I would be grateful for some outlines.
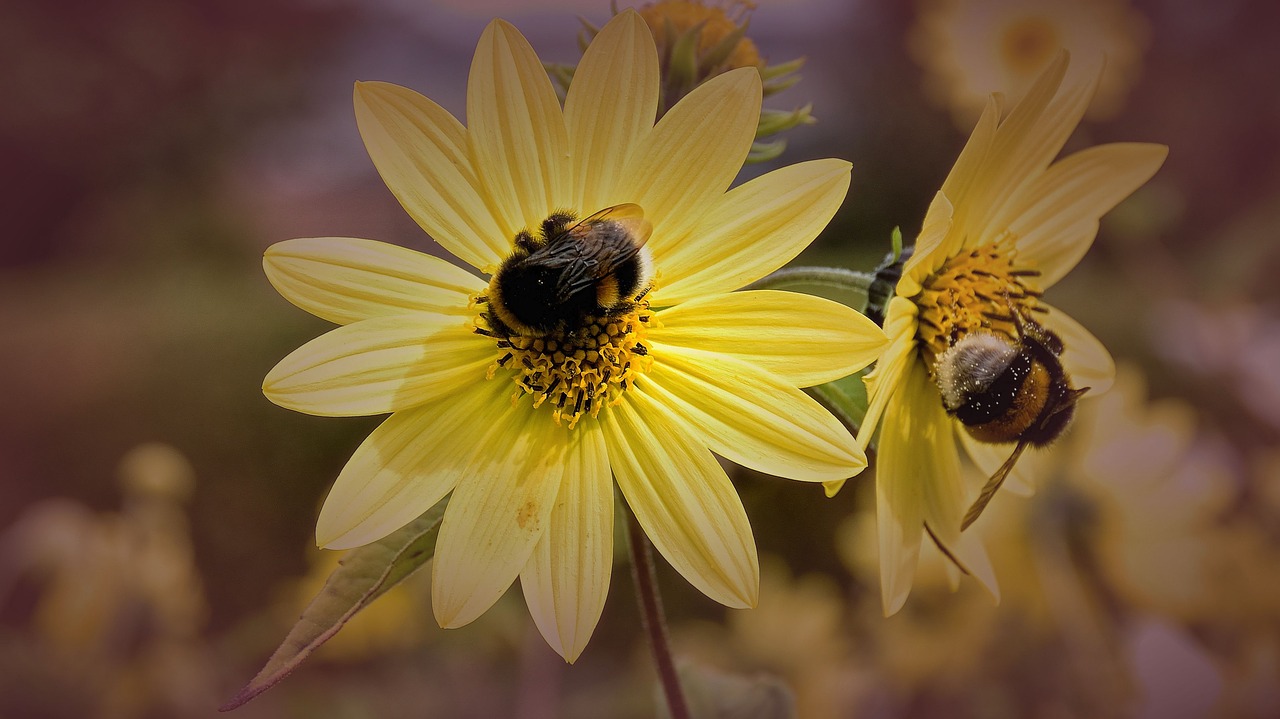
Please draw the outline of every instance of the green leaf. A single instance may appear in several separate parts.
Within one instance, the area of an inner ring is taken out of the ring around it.
[[[894,227],[891,236],[892,261],[896,263],[901,256],[903,247],[900,227],[896,226]]]
[[[794,719],[797,715],[793,693],[780,678],[762,674],[752,677],[748,677],[723,673],[710,668],[691,664],[682,664],[678,670],[681,686],[684,691],[690,715],[694,719]],[[659,686],[658,691],[658,718],[668,719],[670,714]]]
[[[279,683],[358,612],[411,574],[433,557],[439,529],[448,500],[447,498],[408,525],[378,542],[351,550],[343,558],[320,592],[308,605],[297,622],[260,672],[234,697],[219,710],[229,711],[242,705]]]

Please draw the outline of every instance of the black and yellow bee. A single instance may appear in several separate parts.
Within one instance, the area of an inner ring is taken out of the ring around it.
[[[989,479],[963,519],[961,529],[967,528],[981,513],[1010,473],[1026,447],[1044,447],[1060,437],[1073,417],[1077,401],[1089,388],[1073,389],[1059,358],[1065,347],[1057,334],[1016,312],[1014,316],[1018,337],[1012,341],[1006,335],[983,331],[968,333],[936,359],[934,375],[948,413],[957,418],[973,438],[981,442],[997,444],[1016,442],[1013,453]]]
[[[570,212],[556,212],[543,221],[537,235],[524,230],[516,236],[514,250],[493,275],[486,295],[479,300],[488,303],[491,311],[485,315],[495,335],[541,337],[564,333],[589,324],[592,319],[628,311],[647,293],[652,277],[652,259],[645,245],[653,229],[637,204],[620,204],[600,211],[579,221]]]

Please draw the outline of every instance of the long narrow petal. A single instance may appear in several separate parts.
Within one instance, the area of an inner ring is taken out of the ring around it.
[[[507,248],[519,230],[534,227],[568,199],[569,178],[567,133],[561,108],[547,73],[527,40],[508,22],[498,19],[487,25],[476,48],[468,80],[467,113],[471,157]]]
[[[827,159],[801,163],[776,170],[733,189],[722,197],[708,199],[710,208],[688,235],[676,242],[661,243],[656,230],[650,244],[654,246],[654,260],[659,272],[655,302],[666,305],[700,296],[731,291],[762,277],[786,264],[806,248],[829,223],[848,192],[851,164],[843,160]]]
[[[864,449],[868,447],[885,410],[900,388],[903,376],[918,360],[919,355],[916,349],[916,320],[918,312],[915,304],[901,297],[893,297],[886,312],[885,330],[891,342],[878,360],[874,369],[864,379],[868,395],[868,408],[857,436],[858,443]]]
[[[262,389],[269,400],[283,407],[319,416],[360,416],[393,412],[427,403],[473,381],[483,381],[487,366],[496,359],[492,342],[475,334],[470,323],[451,316],[418,312],[408,314],[374,318],[339,327],[310,341],[281,360],[265,377]]]
[[[656,259],[682,243],[706,207],[723,194],[740,170],[755,136],[761,104],[761,80],[755,68],[740,68],[715,77],[694,90],[662,117],[639,152],[634,153],[620,177],[619,191],[641,206],[655,230],[649,244]]]
[[[655,344],[652,353],[656,361],[637,386],[654,399],[681,416],[711,450],[743,466],[774,475],[807,481],[829,481],[849,478],[866,467],[866,457],[846,428],[823,407],[794,386],[769,373],[734,358],[714,352]]]
[[[473,275],[439,258],[386,243],[354,238],[327,237],[286,240],[272,245],[264,254],[264,270],[271,284],[294,305],[322,318],[342,325],[364,319],[421,311],[453,315],[467,315],[471,295],[484,289],[485,283]]]
[[[945,192],[936,193],[928,209],[912,254],[904,264],[901,277],[896,289],[896,294],[903,297],[912,297],[921,291],[923,281],[931,274],[941,267],[951,255],[951,245],[955,244],[954,237],[958,234],[953,232],[955,207]]]
[[[658,313],[660,326],[650,331],[649,338],[655,342],[692,349],[720,352],[757,366],[798,387],[805,387],[835,380],[862,369],[877,358],[888,342],[882,330],[866,317],[846,306],[826,299],[800,293],[763,290],[737,292],[691,300]]]
[[[880,469],[896,475],[903,481],[919,483],[922,520],[938,547],[963,571],[974,576],[998,599],[999,591],[989,560],[981,544],[961,535],[960,523],[970,501],[961,468],[954,432],[956,422],[946,413],[936,386],[923,365],[915,363],[904,380],[894,417],[886,416],[886,427],[889,422],[902,423],[891,434],[892,439],[882,440],[881,452],[891,452],[897,459],[914,452],[909,462],[900,465],[882,464]]]
[[[536,625],[548,643],[570,663],[576,660],[587,643],[602,613],[609,587],[613,556],[613,522],[614,514],[613,483],[602,430],[598,422],[588,418],[578,424],[574,431],[564,478],[551,513],[549,527],[539,540],[520,576],[523,593]]]
[[[501,382],[481,380],[431,405],[393,414],[362,443],[340,473],[326,499],[317,524],[317,543],[325,548],[344,549],[375,541],[398,529],[435,504],[458,483],[500,411],[509,407],[510,388]]]
[[[898,399],[888,406],[880,433],[876,469],[876,507],[882,602],[884,613],[888,617],[901,609],[910,591],[918,562],[923,531],[923,496],[921,483],[926,478],[919,475],[928,468],[917,465],[929,462],[924,447],[911,445],[911,438],[918,429],[908,426],[903,420],[909,418],[910,410],[902,400],[900,390]]]
[[[494,265],[509,251],[511,236],[495,222],[484,200],[484,192],[467,154],[467,132],[451,114],[429,99],[408,89],[388,83],[357,83],[355,91],[355,110],[358,127],[368,152],[385,183],[411,217],[437,242],[464,261],[478,268]]]
[[[654,546],[683,577],[709,597],[732,608],[751,608],[758,602],[759,566],[754,540],[745,510],[733,486],[716,460],[677,416],[657,402],[636,391],[630,391],[622,403],[602,413],[609,458],[621,492]]]
[[[1168,148],[1162,145],[1135,143],[1117,143],[1093,147],[1074,154],[1056,163],[1037,179],[1015,206],[1006,209],[1004,223],[1017,239],[1020,256],[1042,272],[1039,282],[1042,288],[1050,286],[1068,273],[1087,252],[1097,232],[1099,219],[1151,178],[1167,158]]]
[[[496,602],[520,573],[550,523],[550,516],[568,467],[571,443],[568,429],[555,424],[547,412],[531,411],[526,404],[515,405],[502,401],[506,409],[485,441],[485,448],[475,456],[454,491],[440,531],[433,569],[433,610],[439,625],[446,628],[460,627],[474,620]]]
[[[566,98],[565,111],[573,170],[573,198],[582,212],[587,213],[630,200],[617,192],[620,178],[633,151],[643,143],[653,127],[658,105],[660,80],[658,57],[652,34],[638,13],[628,8],[605,25],[584,54],[576,70]]]
[[[1065,348],[1061,358],[1064,369],[1070,378],[1074,387],[1089,387],[1092,393],[1102,393],[1107,391],[1114,381],[1116,372],[1115,362],[1106,346],[1083,326],[1061,310],[1049,307],[1049,312],[1040,319],[1043,325],[1058,334]]]

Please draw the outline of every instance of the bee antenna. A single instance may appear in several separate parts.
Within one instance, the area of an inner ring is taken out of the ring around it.
[[[965,530],[979,517],[1011,472],[1020,456],[1029,444],[1024,440],[1018,443],[1011,455],[989,479],[982,489],[978,497],[967,511],[961,523],[961,531]]]

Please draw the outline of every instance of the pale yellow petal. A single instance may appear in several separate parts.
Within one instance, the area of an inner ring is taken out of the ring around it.
[[[827,159],[795,164],[769,173],[737,187],[721,197],[707,197],[707,209],[688,235],[672,243],[676,233],[660,238],[656,228],[651,244],[658,273],[654,303],[669,305],[700,296],[731,291],[767,275],[793,259],[813,241],[832,219],[848,192],[851,165],[844,160]]]
[[[574,429],[564,478],[551,513],[549,527],[539,540],[520,576],[523,593],[536,625],[548,643],[570,663],[574,662],[586,645],[601,615],[608,591],[613,557],[613,523],[614,513],[613,484],[602,430],[597,420],[585,418]]]
[[[988,100],[974,129],[943,184],[941,191],[963,214],[973,203],[972,199],[983,163],[987,161],[1000,119],[1001,109],[997,96],[992,95]],[[956,246],[950,246],[948,254],[956,252]],[[959,237],[961,233],[955,233],[953,239]]]
[[[898,391],[905,373],[920,360],[916,347],[916,321],[918,310],[915,304],[901,297],[893,297],[886,312],[885,329],[890,343],[878,360],[874,369],[864,379],[868,397],[868,408],[857,435],[857,442],[865,450],[870,444],[884,411]]]
[[[1048,471],[1055,462],[1045,461],[1052,456],[1053,447],[1043,451],[1029,446],[1021,456],[1001,488],[1000,492],[1022,497],[1032,496],[1039,487],[1043,486],[1049,475]],[[1010,456],[1014,448],[1014,444],[991,444],[978,441],[961,429],[958,433],[964,448],[983,478],[991,477],[996,471]],[[979,489],[974,488],[971,493],[975,498]]]
[[[734,358],[714,352],[654,344],[651,353],[655,360],[652,370],[637,382],[637,388],[683,418],[712,451],[744,466],[773,475],[807,481],[829,481],[851,477],[866,467],[866,456],[843,425],[809,396],[776,376]]]
[[[965,573],[975,576],[994,596],[998,597],[998,587],[985,551],[979,542],[962,539],[960,522],[971,501],[962,472],[954,433],[957,423],[946,413],[939,391],[921,362],[912,366],[903,382],[895,412],[886,413],[886,429],[891,422],[896,425],[893,435],[883,434],[880,446],[882,459],[878,471],[888,471],[900,481],[919,482],[922,521],[940,550]],[[882,458],[887,451],[897,459],[910,455],[909,461],[898,464],[886,464]]]
[[[619,191],[641,206],[654,228],[649,244],[656,258],[685,241],[686,236],[706,211],[727,189],[741,168],[755,136],[761,105],[761,81],[756,68],[740,68],[715,77],[695,89],[662,117],[639,150],[633,154],[620,178]]]
[[[901,297],[913,297],[921,291],[923,281],[945,263],[951,257],[948,239],[952,235],[954,207],[944,192],[937,192],[934,197],[927,211],[920,233],[917,238],[912,254],[903,265],[902,274],[895,291]]]
[[[476,48],[468,80],[467,113],[471,157],[507,249],[519,230],[534,227],[569,199],[568,141],[563,114],[547,73],[527,40],[509,23],[498,18],[487,26]]]
[[[421,311],[453,315],[469,314],[468,304],[471,295],[484,289],[485,283],[473,275],[439,258],[386,243],[354,238],[328,237],[289,240],[272,245],[264,255],[264,270],[271,284],[294,305],[322,318],[342,325],[364,319]]]
[[[1040,286],[1045,288],[1055,283],[1075,266],[1092,244],[1100,218],[1150,179],[1163,163],[1168,153],[1167,146],[1136,143],[1117,143],[1093,147],[1076,153],[1054,164],[1036,180],[1016,205],[1007,210],[1005,223],[1017,239],[1020,260],[1041,271]]]
[[[1064,52],[1043,72],[1040,78],[998,127],[988,157],[980,169],[962,227],[967,247],[991,242],[1004,228],[993,223],[1008,203],[1017,203],[1019,195],[1025,191],[1029,181],[1050,165],[1078,124],[1093,95],[1097,77],[1060,87],[1067,65],[1067,56]]]
[[[847,306],[822,298],[798,293],[764,290],[738,292],[695,299],[659,312],[660,325],[649,332],[651,341],[692,349],[720,352],[764,369],[794,386],[805,387],[831,381],[856,372],[875,360],[887,344],[887,337],[875,323]]]
[[[356,84],[354,101],[357,124],[368,153],[386,184],[410,216],[433,238],[453,254],[475,267],[482,268],[496,264],[507,252],[512,238],[494,220],[484,200],[484,191],[467,155],[467,131],[451,114],[429,99],[408,89],[388,83],[366,82]]]
[[[1061,356],[1063,367],[1075,388],[1090,387],[1090,394],[1106,392],[1113,383],[1116,372],[1115,363],[1109,351],[1092,333],[1068,315],[1060,310],[1048,306],[1049,312],[1039,318],[1042,324],[1059,335],[1065,349]]]
[[[565,115],[572,159],[574,201],[583,214],[631,200],[617,191],[626,164],[633,151],[644,142],[653,127],[657,111],[660,81],[658,57],[652,34],[638,13],[627,8],[601,29],[579,62],[566,98]]]
[[[483,439],[495,421],[509,408],[509,387],[502,382],[481,380],[431,405],[393,414],[362,443],[339,475],[320,512],[316,532],[318,545],[332,549],[345,549],[378,540],[405,525],[442,499],[464,475],[475,453],[483,448]]]
[[[550,523],[550,516],[570,461],[570,431],[552,422],[547,412],[531,411],[527,404],[514,405],[504,400],[507,409],[484,440],[485,448],[472,459],[454,491],[441,526],[433,567],[432,606],[439,625],[448,629],[472,622],[496,602],[526,565],[536,545]]]
[[[492,341],[475,334],[470,322],[457,317],[423,312],[362,320],[333,330],[303,345],[280,361],[265,377],[262,389],[269,400],[283,407],[319,416],[359,416],[393,412],[427,403],[472,382],[482,381],[496,354]]]
[[[752,532],[742,504],[720,464],[675,414],[639,391],[626,394],[622,403],[601,413],[610,462],[622,494],[654,546],[683,577],[709,597],[732,608],[751,608],[758,602],[759,566]]]

